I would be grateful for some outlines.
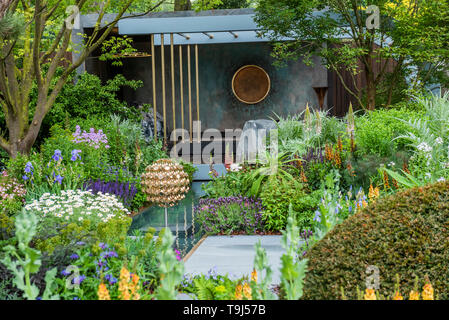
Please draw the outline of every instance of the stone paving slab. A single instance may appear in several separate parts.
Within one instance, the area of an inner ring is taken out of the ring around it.
[[[233,280],[250,274],[253,268],[255,253],[255,245],[260,239],[262,247],[266,249],[269,262],[273,271],[272,280],[272,284],[279,284],[280,280],[280,259],[283,253],[285,252],[281,245],[281,235],[257,236],[240,235],[238,236],[211,236],[207,237],[185,263],[185,273],[192,274],[206,273],[214,267],[217,273],[223,275],[228,274]]]

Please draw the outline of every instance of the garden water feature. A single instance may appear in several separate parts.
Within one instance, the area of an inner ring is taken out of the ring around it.
[[[208,182],[211,178],[209,176],[209,165],[194,165],[197,169],[194,175],[191,187],[184,199],[172,207],[168,208],[168,225],[175,238],[175,248],[181,252],[181,256],[185,256],[198,242],[202,238],[203,234],[195,220],[194,211],[194,207],[197,203],[200,197],[204,195],[201,185]],[[165,227],[165,216],[163,207],[155,206],[151,206],[133,218],[129,233],[131,235],[135,230],[139,230],[145,232],[152,226],[158,232]],[[225,174],[226,170],[223,164],[215,164],[214,169],[220,174]]]

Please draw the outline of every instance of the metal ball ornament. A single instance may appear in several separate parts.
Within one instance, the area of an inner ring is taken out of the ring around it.
[[[174,206],[179,201],[185,198],[185,194],[189,191],[189,185],[190,183],[188,174],[184,170],[183,166],[170,159],[160,159],[153,164],[147,167],[141,178],[142,191],[147,195],[147,200],[150,202],[166,208]]]

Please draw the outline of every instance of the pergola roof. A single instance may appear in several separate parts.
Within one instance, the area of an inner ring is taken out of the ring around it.
[[[266,37],[261,37],[258,31],[261,29],[254,21],[254,11],[251,9],[237,9],[235,10],[214,10],[197,13],[193,11],[188,11],[183,13],[174,15],[172,11],[164,14],[153,14],[137,18],[126,18],[118,22],[118,32],[122,35],[155,35],[155,45],[160,45],[161,41],[160,34],[164,34],[167,42],[171,33],[174,34],[174,44],[201,44],[224,43],[253,42],[265,42],[271,40]]]

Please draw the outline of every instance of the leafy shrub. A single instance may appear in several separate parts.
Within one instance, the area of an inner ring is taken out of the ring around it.
[[[272,231],[279,231],[285,229],[287,221],[289,205],[291,202],[293,210],[297,213],[296,219],[300,230],[308,228],[312,225],[315,210],[318,205],[321,194],[321,191],[308,192],[301,183],[296,180],[275,179],[274,181],[267,183],[262,187],[262,191],[260,197],[265,208],[263,215],[263,219],[266,229]]]
[[[29,246],[37,230],[38,219],[36,215],[22,211],[17,217],[15,223],[17,246],[11,245],[4,246],[5,255],[1,263],[6,266],[13,275],[13,283],[15,287],[23,292],[23,297],[30,300],[35,300],[39,294],[39,288],[31,282],[31,275],[38,272],[42,263],[41,259],[41,252]],[[54,294],[55,288],[54,280],[57,272],[55,267],[50,270],[46,271],[45,278],[46,285],[42,298],[54,300],[60,297]]]
[[[356,126],[355,137],[359,155],[374,154],[384,157],[392,155],[393,151],[404,150],[406,146],[405,142],[400,140],[393,140],[399,136],[405,134],[410,130],[409,126],[404,122],[397,119],[406,121],[420,118],[425,114],[422,112],[410,111],[406,109],[381,109],[372,111],[365,115],[356,118],[355,122]]]
[[[211,198],[228,197],[241,195],[245,192],[246,186],[244,183],[247,173],[243,171],[238,171],[232,172],[232,171],[224,175],[215,178],[207,184],[202,184],[202,188],[205,193],[205,197]]]
[[[278,117],[277,129],[278,129],[279,153],[286,153],[290,155],[296,155],[301,156],[305,154],[310,148],[314,148],[322,146],[327,143],[336,143],[338,138],[345,130],[346,123],[334,117],[329,116],[327,112],[317,111],[310,111],[308,106],[304,112],[296,116],[284,118]]]
[[[20,211],[24,203],[25,199],[26,192],[25,186],[17,182],[15,178],[10,178],[5,170],[0,176],[0,240],[5,240],[11,237],[13,233],[14,227],[14,221],[13,216]]]
[[[202,228],[206,233],[213,234],[223,233],[228,234],[241,231],[250,234],[256,233],[256,231],[263,231],[262,220],[262,216],[263,208],[260,199],[256,199],[241,196],[237,197],[222,197],[214,199],[201,199],[195,209],[196,221],[200,223]]]
[[[251,296],[247,294],[251,289],[246,281],[248,277],[244,277],[234,280],[230,279],[228,275],[219,275],[215,268],[210,269],[207,274],[193,275],[185,274],[181,284],[182,291],[192,295],[199,300],[234,300],[239,298],[243,298],[243,290],[245,287],[245,299]],[[242,282],[246,282],[243,289],[241,284]]]
[[[309,271],[305,280],[304,299],[340,299],[342,287],[348,297],[356,296],[356,287],[362,285],[365,281],[366,268],[371,265],[379,268],[381,281],[379,293],[386,296],[395,289],[395,274],[400,274],[402,278],[400,285],[406,293],[413,289],[415,276],[427,275],[442,299],[449,299],[449,280],[447,273],[449,238],[448,228],[449,214],[449,183],[439,183],[407,190],[385,198],[381,198],[334,228],[305,255],[309,260]]]
[[[421,186],[426,184],[444,180],[449,178],[448,152],[449,144],[449,92],[442,97],[438,96],[433,96],[422,98],[418,100],[425,110],[425,116],[406,123],[409,129],[407,133],[398,137],[398,140],[407,143],[413,153],[409,163],[410,173],[405,170],[401,174],[387,171],[402,186],[408,187],[415,186]]]
[[[43,122],[39,140],[41,141],[48,136],[49,129],[56,124],[65,122],[69,119],[80,118],[87,119],[92,117],[108,119],[111,114],[116,114],[128,119],[140,120],[140,113],[135,108],[128,106],[126,102],[120,101],[117,96],[122,87],[128,87],[136,89],[142,86],[142,81],[126,80],[123,75],[117,75],[103,84],[98,76],[88,73],[84,73],[77,76],[77,80],[75,84],[73,78],[65,84],[52,107]],[[30,107],[31,111],[34,111],[37,99],[37,88],[36,86],[31,95]]]
[[[21,209],[25,200],[24,198],[27,192],[24,185],[19,183],[16,178],[9,177],[7,172],[3,171],[0,176],[0,212],[10,215],[14,214]]]

